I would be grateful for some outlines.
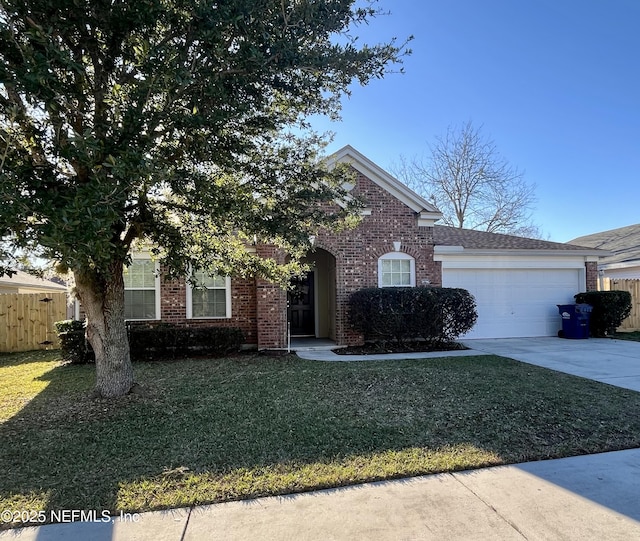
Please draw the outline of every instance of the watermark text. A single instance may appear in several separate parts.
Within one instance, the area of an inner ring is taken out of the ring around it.
[[[101,511],[95,510],[63,509],[61,510],[50,510],[46,511],[42,510],[6,510],[0,511],[0,523],[16,523],[31,524],[60,523],[83,522],[101,523],[132,522],[136,523],[140,521],[141,517],[139,513],[129,513],[121,511],[115,512],[104,510]]]

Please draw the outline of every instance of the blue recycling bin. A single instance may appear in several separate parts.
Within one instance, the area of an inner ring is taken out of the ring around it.
[[[590,332],[589,323],[592,306],[588,304],[568,304],[564,305],[557,305],[562,319],[562,330],[558,332],[558,336],[569,339],[588,339]]]

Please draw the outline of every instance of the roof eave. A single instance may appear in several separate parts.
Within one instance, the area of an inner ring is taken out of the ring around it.
[[[541,249],[513,249],[505,248],[475,249],[465,248],[462,246],[456,246],[436,245],[434,248],[434,254],[442,256],[447,255],[484,256],[531,256],[536,255],[567,257],[585,257],[593,261],[597,261],[603,257],[609,255],[609,253],[601,250],[591,250],[587,249],[583,250]]]
[[[35,289],[56,291],[65,292],[69,289],[67,287],[63,286],[53,283],[53,285],[45,284],[38,284],[22,282],[8,281],[0,281],[1,285],[13,286],[17,287]]]
[[[640,267],[640,259],[635,260],[631,260],[622,262],[614,262],[610,263],[604,262],[600,262],[599,267],[602,270],[610,270],[631,268],[636,267]]]

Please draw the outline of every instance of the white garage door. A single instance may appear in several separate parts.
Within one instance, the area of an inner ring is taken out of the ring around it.
[[[443,270],[443,286],[464,288],[474,295],[477,303],[478,319],[474,328],[464,338],[492,338],[554,336],[561,327],[561,319],[556,305],[576,302],[573,296],[580,291],[580,271],[575,269],[444,269]]]

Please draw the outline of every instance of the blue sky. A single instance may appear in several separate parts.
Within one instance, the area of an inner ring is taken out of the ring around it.
[[[537,202],[533,218],[550,240],[565,242],[579,236],[640,222],[640,0],[382,0],[379,6],[392,12],[389,16],[380,17],[356,32],[363,42],[372,43],[414,35],[413,54],[405,59],[405,74],[391,74],[364,87],[354,86],[351,98],[343,100],[342,123],[314,119],[314,128],[336,133],[329,153],[349,143],[387,171],[402,156],[428,155],[428,145],[438,135],[443,135],[449,125],[458,126],[470,120],[494,141],[502,156],[525,173],[525,180],[536,185]]]

